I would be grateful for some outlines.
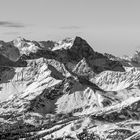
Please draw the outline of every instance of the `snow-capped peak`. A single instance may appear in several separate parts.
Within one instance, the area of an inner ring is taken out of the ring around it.
[[[68,49],[71,48],[72,44],[73,46],[74,38],[66,38],[62,40],[57,42],[55,45],[55,47],[51,50],[55,51],[54,50],[64,49]]]
[[[15,45],[20,51],[21,55],[24,54],[28,55],[30,52],[36,52],[38,50],[38,46],[37,46],[31,41],[29,41],[21,37],[16,38],[18,39],[13,40],[14,47]]]
[[[25,39],[19,36],[18,38],[17,36],[17,38],[13,40],[13,44],[18,47],[22,45],[23,42],[24,44],[25,40]]]

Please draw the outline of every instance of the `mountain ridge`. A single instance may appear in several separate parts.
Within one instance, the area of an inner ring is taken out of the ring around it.
[[[138,68],[131,65],[128,67],[122,63],[122,59],[96,52],[86,41],[80,37],[75,37],[74,39],[68,38],[58,42],[54,41],[32,41],[21,38],[19,38],[10,42],[0,42],[0,93],[2,98],[0,104],[0,123],[2,127],[0,130],[0,139],[22,139],[20,138],[29,139],[55,139],[59,138],[63,139],[65,135],[71,139],[80,139],[89,136],[91,140],[96,139],[100,137],[104,140],[119,140],[119,136],[123,140],[126,138],[132,137],[134,133],[137,133],[137,129],[129,130],[125,129],[119,133],[119,129],[123,129],[117,122],[121,123],[124,120],[124,124],[131,119],[132,123],[139,119],[139,109],[140,71]],[[114,135],[106,128],[107,126],[114,130]],[[11,55],[8,53],[16,53]],[[118,118],[115,120],[115,115]],[[12,49],[14,51],[8,51]]]

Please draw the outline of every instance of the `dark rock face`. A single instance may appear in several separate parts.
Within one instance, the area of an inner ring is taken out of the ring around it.
[[[74,62],[77,63],[84,58],[85,58],[88,64],[93,70],[93,71],[97,73],[101,72],[105,70],[122,71],[124,71],[124,69],[121,63],[120,63],[116,61],[115,62],[110,60],[102,54],[99,53],[94,51],[89,45],[86,41],[79,37],[76,37],[73,44],[71,48],[67,50],[62,51],[64,52],[57,51],[55,52],[61,55],[59,55],[60,59],[61,60],[66,63],[70,62]]]
[[[5,67],[7,66],[8,67],[26,67],[27,66],[27,62],[23,60],[20,59],[15,62],[0,54],[0,67],[6,66]]]
[[[70,59],[75,61],[79,61],[84,58],[88,59],[89,56],[90,58],[90,56],[95,54],[94,50],[92,49],[86,41],[79,37],[76,37],[72,46],[68,51],[67,49],[67,53]]]
[[[14,61],[14,62],[18,60],[20,56],[20,54],[19,49],[10,42],[3,42],[5,41],[2,42],[1,40],[0,45],[0,54],[6,57],[12,61]]]

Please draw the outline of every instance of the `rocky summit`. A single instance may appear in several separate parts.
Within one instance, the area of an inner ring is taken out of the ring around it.
[[[0,126],[0,139],[3,140],[79,140],[140,140],[140,122],[140,79],[139,58],[139,53],[135,54],[133,58],[126,57],[120,58],[107,53],[103,54],[97,52],[86,41],[80,37],[70,38],[66,38],[61,41],[32,41],[19,37],[16,39],[9,42],[0,41]]]

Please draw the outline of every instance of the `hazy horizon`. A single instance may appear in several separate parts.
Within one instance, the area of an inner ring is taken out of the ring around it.
[[[60,40],[66,37],[72,37],[79,36],[87,40],[88,43],[92,46],[95,51],[111,53],[117,56],[126,55],[132,55],[136,49],[140,47],[140,38],[139,40],[140,32],[140,20],[139,16],[140,12],[140,0],[105,0],[61,0],[25,0],[0,0],[1,4],[0,5],[0,32],[0,40],[9,41],[14,39],[19,36],[21,36],[27,39],[36,40]]]

